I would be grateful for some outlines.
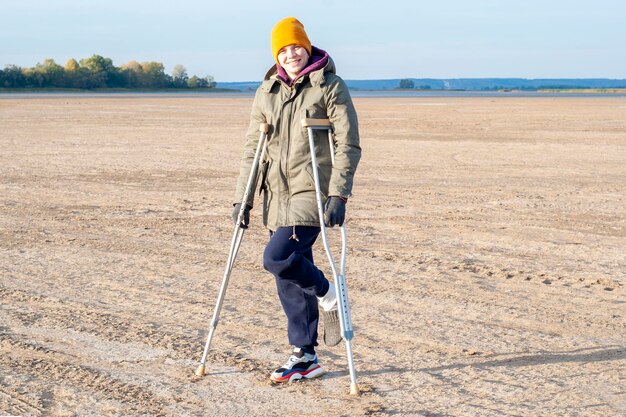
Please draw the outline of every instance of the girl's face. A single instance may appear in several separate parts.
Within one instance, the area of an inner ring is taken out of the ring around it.
[[[307,50],[299,45],[293,44],[283,47],[278,54],[278,62],[292,80],[306,67],[309,57]]]

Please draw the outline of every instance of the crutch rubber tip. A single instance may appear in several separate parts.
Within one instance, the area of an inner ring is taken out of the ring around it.
[[[195,373],[197,376],[201,377],[205,376],[205,366],[204,364],[200,364],[196,370]]]
[[[350,395],[355,396],[359,396],[360,394],[359,388],[358,387],[356,383],[351,383],[350,391]]]

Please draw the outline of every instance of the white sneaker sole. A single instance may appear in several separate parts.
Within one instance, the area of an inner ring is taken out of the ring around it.
[[[288,376],[290,377],[279,377],[272,375],[270,376],[270,380],[281,383],[297,381],[303,379],[311,379],[317,377],[321,375],[325,372],[323,368],[318,365],[318,367],[308,371],[304,372],[295,372]]]
[[[315,368],[317,369],[312,370],[305,374],[298,373],[294,373],[289,379],[289,382],[291,382],[303,379],[311,379],[320,376],[324,373],[324,371],[321,367]]]

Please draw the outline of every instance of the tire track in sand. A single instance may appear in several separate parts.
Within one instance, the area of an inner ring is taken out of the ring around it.
[[[11,334],[4,331],[1,335],[0,349],[3,353],[0,357],[0,365],[8,367],[14,371],[23,375],[34,375],[38,378],[52,383],[87,389],[99,396],[118,401],[129,405],[129,412],[160,416],[166,416],[165,405],[151,392],[139,386],[123,382],[103,372],[88,366],[77,364],[68,363],[67,358],[50,349],[20,340]],[[44,411],[42,406],[36,407],[29,402],[25,403],[39,412]]]
[[[118,343],[141,343],[153,348],[166,350],[169,358],[186,360],[199,357],[203,342],[187,334],[170,329],[165,330],[158,328],[158,324],[141,322],[134,316],[98,311],[88,305],[74,301],[67,301],[30,293],[23,290],[0,287],[0,304],[15,306],[3,312],[26,327],[34,326],[65,329],[88,334]],[[130,404],[138,410],[146,411],[148,405],[155,415],[163,414],[162,403],[149,391],[120,381],[89,366],[68,363],[67,357],[60,357],[56,351],[12,337],[5,342],[10,344],[9,351],[19,349],[21,353],[16,357],[29,359],[17,361],[7,357],[0,359],[0,364],[5,364],[26,375],[49,375],[48,379],[60,381],[66,380],[79,387],[86,387],[109,398]],[[207,361],[234,367],[243,372],[252,374],[256,384],[262,386],[270,384],[267,373],[275,364],[268,361],[249,358],[234,348],[211,352]],[[384,410],[379,392],[368,381],[360,381],[364,401],[357,407],[367,414]],[[300,384],[290,384],[275,388],[300,391],[305,389],[308,394],[323,398],[328,395],[323,379]],[[203,380],[193,374],[194,368],[187,371],[168,376],[183,383],[193,383]],[[36,357],[29,357],[28,352],[38,352]]]
[[[37,415],[41,415],[44,410],[41,400],[34,400],[23,395],[15,389],[0,387],[0,393],[7,397],[7,400],[3,401],[0,400],[0,407],[3,407],[3,404],[8,404],[10,408],[0,411],[9,415],[32,415],[33,411]]]
[[[194,339],[187,334],[170,329],[162,330],[159,323],[150,323],[138,321],[137,316],[125,316],[121,314],[98,311],[88,305],[73,301],[66,301],[29,293],[23,290],[0,287],[0,300],[3,305],[23,306],[22,311],[10,310],[5,310],[5,314],[10,315],[26,327],[35,326],[67,329],[96,336],[113,342],[124,343],[141,343],[154,348],[167,350],[169,356],[173,359],[187,359],[196,357],[201,353],[202,341]],[[212,359],[238,368],[243,371],[250,372],[267,368],[270,364],[247,358],[236,352],[211,353]]]

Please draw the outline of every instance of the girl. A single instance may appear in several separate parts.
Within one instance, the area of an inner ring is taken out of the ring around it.
[[[334,128],[335,146],[332,150],[323,132],[316,140],[316,154],[318,159],[320,184],[325,204],[324,220],[327,227],[344,224],[347,199],[351,196],[354,174],[361,155],[357,117],[348,89],[343,80],[335,74],[335,66],[328,53],[311,45],[303,25],[292,16],[277,22],[271,33],[271,48],[276,65],[271,67],[255,95],[237,186],[233,218],[236,222],[258,141],[258,129],[262,122],[270,125],[267,159],[262,172],[261,189],[263,193],[263,222],[270,231],[270,239],[264,251],[264,268],[275,276],[278,295],[288,320],[288,339],[294,350],[286,363],[272,373],[271,379],[278,382],[317,377],[323,373],[316,354],[319,315],[318,304],[322,308],[324,321],[324,340],[327,345],[335,345],[341,342],[335,288],[313,262],[312,247],[320,231],[307,130],[301,124],[302,118],[329,118]],[[254,193],[250,193],[244,214],[243,227],[247,227]],[[330,152],[334,152],[334,167],[331,163]]]

